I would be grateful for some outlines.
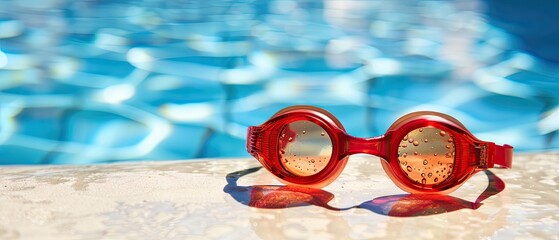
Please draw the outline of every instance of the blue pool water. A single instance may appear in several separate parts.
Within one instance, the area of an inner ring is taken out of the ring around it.
[[[556,9],[554,3],[541,1],[526,7],[520,2],[504,6],[504,1],[341,1],[337,0],[311,1],[274,0],[270,1],[76,1],[35,0],[13,1],[0,0],[0,164],[77,164],[124,161],[236,157],[248,157],[244,146],[247,126],[260,124],[281,108],[297,104],[315,105],[327,109],[339,118],[350,134],[363,137],[383,134],[395,119],[411,111],[422,110],[440,111],[456,117],[481,139],[514,145],[517,151],[546,151],[559,149],[558,128],[559,55],[557,17],[547,9]],[[539,18],[556,20],[538,27]]]

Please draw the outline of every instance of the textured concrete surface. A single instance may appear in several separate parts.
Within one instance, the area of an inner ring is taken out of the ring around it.
[[[384,173],[376,157],[354,156],[340,177],[331,185],[322,190],[282,186],[253,159],[197,161],[149,162],[79,166],[32,166],[0,167],[0,239],[7,239],[262,239],[290,238],[295,239],[357,239],[380,238],[448,239],[459,238],[536,238],[549,239],[559,237],[559,176],[559,154],[526,154],[515,156],[513,170],[495,169],[477,174],[458,190],[447,196],[407,195],[396,187]]]

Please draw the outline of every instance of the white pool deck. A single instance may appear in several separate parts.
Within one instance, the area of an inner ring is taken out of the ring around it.
[[[0,166],[0,239],[368,239],[375,238],[394,239],[509,239],[513,238],[532,239],[557,239],[559,232],[559,153],[541,153],[537,154],[516,154],[512,169],[493,169],[490,173],[480,172],[459,189],[447,196],[407,195],[393,184],[383,171],[378,158],[367,156],[355,156],[351,158],[344,172],[334,183],[322,190],[314,190],[283,187],[264,169],[257,170],[259,163],[253,159],[163,161],[81,166]]]

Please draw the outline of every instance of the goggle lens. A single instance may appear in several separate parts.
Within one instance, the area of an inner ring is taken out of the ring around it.
[[[398,158],[401,168],[408,178],[414,182],[422,184],[426,186],[439,184],[444,181],[452,175],[455,158],[455,149],[454,138],[448,133],[442,130],[433,127],[417,128],[409,133],[401,140],[398,150]]]
[[[326,167],[331,158],[332,152],[332,140],[326,131],[318,125],[310,121],[301,120],[290,123],[283,128],[280,134],[279,143],[279,153],[282,166],[291,173],[298,176],[310,176],[318,173]]]

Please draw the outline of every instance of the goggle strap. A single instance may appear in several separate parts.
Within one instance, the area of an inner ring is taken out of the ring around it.
[[[246,147],[249,154],[250,154],[257,159],[260,160],[260,157],[259,157],[261,149],[260,148],[261,143],[260,138],[260,127],[255,126],[251,126],[248,128],[247,135]]]
[[[506,168],[511,168],[512,166],[513,147],[507,144],[506,144],[502,146],[496,144],[494,150],[493,155],[493,159],[494,163]]]

